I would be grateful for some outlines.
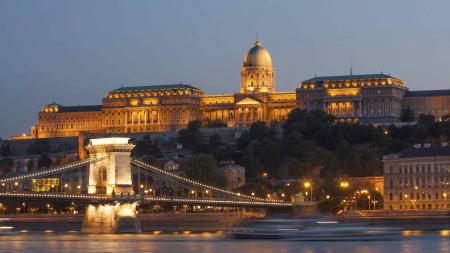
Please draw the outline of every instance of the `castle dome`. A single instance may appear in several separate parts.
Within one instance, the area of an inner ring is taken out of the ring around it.
[[[253,46],[244,56],[243,63],[243,67],[259,67],[272,68],[272,61],[270,53],[265,48],[261,47],[261,43],[258,39]]]

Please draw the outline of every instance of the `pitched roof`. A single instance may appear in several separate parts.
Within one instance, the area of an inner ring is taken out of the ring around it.
[[[102,107],[102,105],[87,105],[83,106],[61,106],[59,110],[59,112],[86,112],[101,111]]]
[[[437,96],[450,96],[450,89],[446,90],[428,90],[412,91],[408,91],[406,92],[405,97],[418,97]]]
[[[165,85],[154,85],[140,86],[136,86],[122,87],[114,90],[112,91],[121,92],[133,91],[150,90],[157,90],[176,89],[190,89],[201,90],[193,86],[185,84],[167,84]]]
[[[436,146],[432,147],[425,148],[425,147],[418,148],[414,148],[414,147],[406,149],[400,152],[400,157],[403,158],[421,157],[446,156],[450,156],[450,146],[443,147],[441,146]]]
[[[383,74],[366,74],[362,75],[352,75],[332,76],[327,76],[315,77],[304,81],[304,82],[331,81],[335,81],[354,80],[359,80],[372,79],[391,78],[396,78],[391,76]]]

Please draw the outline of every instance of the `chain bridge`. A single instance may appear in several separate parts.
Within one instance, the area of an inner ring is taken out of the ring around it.
[[[273,199],[264,199],[235,192],[202,183],[132,158],[130,154],[135,145],[129,144],[129,138],[104,138],[100,139],[92,139],[87,147],[90,158],[61,166],[14,176],[0,178],[0,199],[29,200],[65,200],[74,202],[93,203],[146,203],[182,205],[192,205],[259,208],[280,207],[292,207],[291,203]]]

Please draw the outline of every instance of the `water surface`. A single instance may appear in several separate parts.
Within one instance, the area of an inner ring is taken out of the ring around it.
[[[252,253],[264,253],[273,252],[282,253],[286,252],[311,253],[321,252],[330,253],[338,252],[373,253],[386,252],[391,253],[450,252],[450,239],[448,231],[426,232],[420,231],[406,232],[400,240],[384,241],[322,242],[304,242],[268,240],[237,240],[228,237],[223,233],[177,234],[132,234],[88,235],[76,233],[53,233],[49,231],[45,233],[22,233],[18,235],[0,235],[0,252],[25,252],[29,253],[72,252],[148,252],[163,253],[186,252],[237,253],[241,252]]]

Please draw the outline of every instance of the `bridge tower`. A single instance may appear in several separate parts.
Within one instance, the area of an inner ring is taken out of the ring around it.
[[[89,145],[85,148],[88,150],[90,158],[107,157],[107,158],[90,164],[88,174],[88,194],[106,194],[111,195],[114,190],[115,195],[123,193],[125,194],[132,193],[133,189],[132,184],[132,172],[130,162],[130,154],[135,145],[129,144],[129,138],[121,138],[116,137],[110,138],[91,139]]]

